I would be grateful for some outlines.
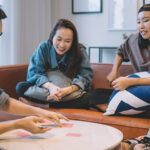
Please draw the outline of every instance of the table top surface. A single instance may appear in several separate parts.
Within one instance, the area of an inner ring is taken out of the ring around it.
[[[72,120],[68,122],[62,121],[63,127],[61,128],[55,128],[43,134],[32,134],[22,129],[10,131],[4,134],[0,135],[0,147],[2,147],[6,149],[7,150],[58,150],[80,150],[84,149],[89,150],[99,150],[112,149],[118,145],[120,145],[119,144],[123,138],[123,134],[119,130],[109,126],[101,124],[82,121],[78,121]]]

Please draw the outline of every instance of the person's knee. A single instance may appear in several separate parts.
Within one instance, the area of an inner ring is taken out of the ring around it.
[[[137,144],[135,145],[133,150],[144,150],[145,149],[145,145],[143,144]]]
[[[19,82],[16,86],[16,93],[17,93],[19,97],[23,97],[24,96],[24,92],[30,87],[28,86],[32,86],[28,83],[26,82]]]

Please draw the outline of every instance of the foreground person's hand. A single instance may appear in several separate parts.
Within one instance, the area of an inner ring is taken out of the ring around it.
[[[45,119],[50,120],[50,121],[58,123],[58,124],[61,128],[61,124],[60,119],[65,119],[63,120],[69,121],[69,119],[61,114],[50,111],[49,111],[42,109],[38,109],[37,107],[38,110],[36,114],[41,117]]]
[[[14,127],[14,129],[23,129],[28,131],[34,134],[43,133],[51,129],[53,128],[51,127],[43,128],[39,127],[38,123],[37,125],[38,122],[41,123],[45,122],[44,119],[43,119],[39,117],[33,116],[29,116],[31,117],[27,117],[20,119],[19,119],[13,123]]]

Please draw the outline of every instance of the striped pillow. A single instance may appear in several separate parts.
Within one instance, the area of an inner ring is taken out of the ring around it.
[[[142,86],[134,86],[130,87],[125,90],[121,91],[114,90],[109,100],[109,103],[105,113],[103,114],[106,115],[133,115],[142,113],[149,109],[150,109],[150,85],[143,85],[145,86],[140,85]],[[128,78],[145,78],[150,77],[150,71],[146,71],[144,72],[139,72],[128,76]]]

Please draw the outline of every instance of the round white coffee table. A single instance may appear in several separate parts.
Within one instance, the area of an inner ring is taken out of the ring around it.
[[[39,134],[33,135],[30,133],[26,131],[19,129],[21,130],[14,130],[6,133],[2,135],[0,135],[0,139],[4,139],[0,141],[0,146],[8,150],[103,150],[112,149],[119,145],[122,139],[123,139],[123,135],[119,130],[112,127],[106,125],[88,122],[71,120],[71,121],[67,122],[63,122],[63,127],[61,128],[55,128],[43,134]]]

